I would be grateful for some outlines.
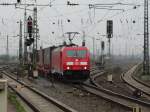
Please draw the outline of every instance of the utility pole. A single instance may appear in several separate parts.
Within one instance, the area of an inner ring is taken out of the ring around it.
[[[144,54],[143,69],[143,74],[145,75],[149,75],[149,29],[148,24],[149,26],[148,22],[149,24],[148,19],[149,21],[148,16],[148,0],[144,0]]]
[[[22,65],[23,61],[22,63],[23,59],[22,61],[22,21],[20,19],[20,31],[19,38],[20,36],[19,41],[19,57],[20,65]]]
[[[36,64],[37,50],[37,46],[38,34],[37,20],[37,7],[34,7],[33,12],[33,36],[34,40],[33,47],[33,64],[37,65]]]
[[[85,46],[85,40],[86,42],[85,37],[85,31],[83,31],[83,39],[82,46]]]
[[[111,41],[109,37],[108,39],[108,56],[110,59],[111,55]]]
[[[113,21],[111,20],[107,20],[107,31],[108,45],[108,56],[110,59],[111,55],[111,39],[113,36]]]
[[[7,45],[6,49],[7,61],[9,60],[9,39],[8,41],[9,38],[7,34]]]
[[[105,46],[105,42],[103,41],[101,41],[101,64],[104,68],[104,54]]]
[[[27,16],[26,11],[26,4],[25,6],[24,19],[24,64],[27,64],[27,47],[26,43],[27,37],[27,19],[26,14]],[[25,1],[26,3],[26,0]]]
[[[93,36],[92,40],[93,38],[93,59],[95,63],[95,38]]]

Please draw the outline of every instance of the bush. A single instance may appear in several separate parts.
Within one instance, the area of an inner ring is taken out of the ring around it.
[[[24,108],[17,99],[17,98],[16,94],[12,93],[9,93],[8,96],[9,101],[15,106],[16,110],[16,112],[26,112],[26,110]]]

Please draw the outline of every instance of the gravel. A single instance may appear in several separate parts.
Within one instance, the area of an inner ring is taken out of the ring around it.
[[[7,110],[8,108],[7,112],[16,112],[16,109],[14,105],[8,100]]]
[[[68,105],[77,110],[80,112],[100,112],[98,111],[105,112],[127,112],[127,110],[126,110],[120,106],[116,104],[112,103],[109,102],[99,98],[89,93],[84,92],[78,89],[74,88],[70,86],[69,87],[69,83],[64,83],[56,81],[54,84],[54,86],[50,83],[51,82],[42,78],[40,78],[34,81],[31,81],[30,84],[42,91],[46,93],[48,95],[58,100],[59,101],[63,102],[67,105]],[[28,82],[29,84],[29,81]]]
[[[130,59],[126,58],[128,59],[122,59],[118,60],[120,59],[116,60],[118,59],[112,61],[112,64],[110,63],[107,64],[106,68],[105,68],[108,73],[101,76],[96,79],[96,82],[103,87],[114,92],[120,93],[124,95],[126,95],[130,97],[134,97],[133,94],[133,89],[129,88],[129,86],[124,83],[121,79],[121,74],[127,71],[133,66],[139,62],[139,60],[134,59]],[[113,82],[111,83],[107,81],[107,76],[108,74],[112,74],[113,78]],[[142,100],[146,100],[146,98],[145,97],[141,97]]]
[[[70,86],[69,87],[69,83],[65,83],[57,81],[55,81],[54,85],[48,80],[47,80],[44,78],[39,77],[38,79],[33,80],[29,80],[26,78],[23,79],[23,81],[24,81],[30,85],[45,93],[50,96],[67,105],[80,112],[130,112],[121,106],[117,104],[113,103],[110,102],[93,95],[89,93],[84,92],[78,89],[74,88]]]

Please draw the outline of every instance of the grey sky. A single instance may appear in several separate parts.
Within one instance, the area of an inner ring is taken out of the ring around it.
[[[38,7],[38,19],[40,34],[40,39],[39,44],[45,47],[52,45],[59,44],[57,43],[62,43],[63,39],[62,34],[69,31],[76,31],[80,33],[74,41],[76,43],[81,45],[82,39],[82,31],[85,31],[86,35],[86,44],[88,48],[92,51],[92,37],[98,38],[101,37],[106,43],[106,37],[99,36],[97,33],[99,32],[100,35],[106,35],[106,21],[111,18],[114,22],[114,37],[112,40],[112,49],[113,53],[120,54],[118,53],[124,54],[127,52],[128,54],[132,54],[132,52],[141,53],[142,51],[143,39],[143,35],[136,35],[139,34],[143,34],[143,1],[139,0],[68,0],[71,2],[78,3],[82,5],[76,6],[66,6],[67,0],[56,0],[52,3],[52,7]],[[23,19],[24,10],[16,9],[12,6],[0,6],[0,30],[1,34],[0,41],[0,48],[1,54],[5,53],[6,43],[6,36],[7,34],[11,36],[18,34],[19,25],[17,23],[18,20]],[[117,5],[112,8],[116,9],[120,8],[126,11],[112,11],[97,9],[89,9],[87,4],[100,3],[116,3],[118,2],[127,3],[140,4],[141,6],[136,9],[133,9],[133,6],[123,6]],[[9,49],[11,54],[17,54],[18,40],[17,38],[10,37],[10,45]],[[50,0],[37,0],[38,4],[46,4],[50,3]],[[0,3],[8,2],[9,3],[16,2],[16,0],[0,0]],[[95,43],[95,46],[100,46],[98,39]],[[33,3],[33,0],[25,0],[29,3]],[[70,19],[71,21],[69,24],[66,19]],[[32,12],[28,12],[28,15],[32,15]],[[63,24],[63,28],[61,25],[61,20]],[[132,23],[135,19],[136,23]],[[28,8],[33,9],[33,6]],[[52,32],[56,32],[53,35]]]

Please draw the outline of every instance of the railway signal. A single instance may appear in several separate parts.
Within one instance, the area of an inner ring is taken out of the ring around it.
[[[107,23],[107,36],[108,38],[112,38],[113,32],[113,21],[112,20],[108,20]]]
[[[101,45],[102,50],[104,50],[105,46],[104,40],[103,42],[102,40]]]
[[[25,43],[28,47],[29,46],[34,42],[34,38],[28,38],[30,39],[26,39]]]
[[[26,38],[25,42],[26,46],[30,46],[31,44],[28,38],[27,40]]]
[[[21,3],[21,0],[17,0],[17,3]]]
[[[105,46],[105,42],[103,41],[101,41],[101,67],[104,68],[105,61],[104,58],[104,54]]]
[[[29,46],[34,42],[34,38],[32,37],[33,29],[33,23],[32,18],[33,17],[29,16],[27,22],[27,32],[29,36],[29,39],[26,39],[25,42],[26,45]]]
[[[27,29],[30,39],[32,37],[33,25],[31,16],[28,17],[27,27],[28,31]]]
[[[107,36],[109,45],[108,50],[108,56],[109,58],[111,54],[110,51],[111,53],[110,48],[111,41],[110,40],[113,36],[113,21],[111,20],[107,20]]]

